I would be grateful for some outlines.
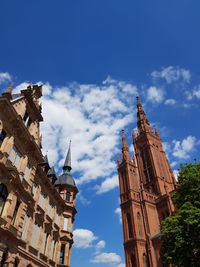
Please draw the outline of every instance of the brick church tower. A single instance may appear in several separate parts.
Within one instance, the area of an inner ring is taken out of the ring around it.
[[[161,243],[160,238],[160,224],[163,219],[174,211],[174,206],[171,197],[171,193],[175,190],[176,184],[174,176],[165,154],[161,140],[157,129],[152,130],[145,113],[138,97],[137,98],[137,122],[138,134],[136,135],[134,131],[132,133],[135,155],[131,160],[129,153],[124,132],[122,130],[122,162],[118,157],[118,168],[120,191],[120,195],[123,227],[124,239],[124,246],[126,267],[159,267],[163,266],[160,254]]]

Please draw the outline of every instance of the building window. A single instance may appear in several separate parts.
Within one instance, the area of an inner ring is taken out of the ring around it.
[[[14,267],[18,267],[19,263],[19,259],[15,258],[14,265]]]
[[[26,112],[23,118],[24,123],[27,128],[31,125],[32,121],[30,117],[29,116],[28,112],[26,110]]]
[[[60,264],[64,264],[65,250],[65,244],[63,244],[61,245],[60,256],[60,262],[59,260]]]
[[[146,181],[144,182],[147,183],[151,181],[153,181],[153,176],[154,178],[152,167],[150,155],[150,151],[145,147],[141,150],[141,156],[143,164],[144,172]]]
[[[30,217],[26,215],[24,221],[23,229],[22,236],[22,240],[24,240],[25,242],[27,234],[30,222]]]
[[[129,213],[127,213],[127,220],[128,230],[129,238],[132,238],[133,236],[133,231],[132,226],[131,217]]]
[[[33,183],[32,186],[32,190],[31,190],[33,197],[35,194],[37,189],[37,185]]]
[[[0,134],[0,146],[2,144],[4,139],[5,139],[6,135],[6,133],[3,129]]]
[[[8,255],[7,256],[7,252],[4,252],[2,258],[1,262],[0,263],[0,267],[3,267]]]
[[[142,226],[141,215],[138,211],[137,215],[138,227],[139,235],[141,238],[143,234],[142,230]]]
[[[20,202],[18,201],[17,200],[16,204],[13,215],[11,223],[12,224],[14,225],[16,220],[18,211],[20,206]]]
[[[68,218],[64,218],[63,231],[67,231],[68,225]]]
[[[38,242],[39,236],[40,226],[36,224],[34,224],[32,230],[32,236],[30,241],[30,245],[36,249],[38,248]]]
[[[148,263],[148,259],[146,254],[143,254],[143,265],[144,267],[148,267],[149,266]]]
[[[41,208],[44,209],[45,201],[45,196],[41,191],[41,194],[40,194],[38,203]]]
[[[44,254],[47,255],[48,250],[48,246],[49,234],[46,234],[46,237],[44,250]]]
[[[135,258],[133,254],[131,256],[131,267],[136,267],[135,260]]]
[[[51,257],[49,258],[53,260],[54,255],[55,243],[57,242],[53,239],[51,242],[50,255],[49,257]]]
[[[58,226],[60,223],[61,214],[60,216],[57,212],[55,218],[55,222]]]
[[[48,204],[48,208],[47,212],[50,218],[52,218],[53,214],[53,204],[52,206],[49,202]]]
[[[45,254],[45,250],[47,237],[47,233],[45,232],[43,232],[42,235],[42,240],[41,253]]]
[[[67,191],[65,200],[68,202],[70,202],[70,199],[71,195],[69,191]]]
[[[5,203],[8,195],[7,187],[3,184],[0,184],[0,215],[2,214]]]
[[[125,192],[129,191],[128,190],[128,185],[126,172],[125,172],[123,173],[122,174],[122,180],[124,191]]]
[[[27,165],[24,172],[24,177],[27,181],[29,178],[31,170],[31,167],[28,163]]]
[[[17,149],[14,145],[10,153],[9,158],[12,163],[15,167],[18,167],[20,161],[22,157],[22,155]]]

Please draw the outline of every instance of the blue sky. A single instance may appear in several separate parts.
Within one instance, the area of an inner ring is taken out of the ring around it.
[[[195,157],[199,162],[200,135],[199,130],[200,79],[199,63],[200,59],[199,49],[200,45],[200,19],[199,14],[200,4],[199,0],[164,0],[125,0],[81,0],[74,1],[68,0],[18,0],[2,0],[0,11],[0,86],[1,92],[13,81],[16,91],[23,89],[28,82],[44,84],[43,109],[44,123],[42,123],[43,144],[44,154],[48,149],[48,158],[55,167],[59,175],[70,139],[72,139],[72,155],[73,173],[80,191],[77,200],[77,213],[75,225],[75,243],[72,254],[72,267],[124,267],[122,228],[119,215],[119,194],[115,160],[120,153],[120,133],[124,127],[131,153],[131,129],[136,127],[135,95],[139,95],[151,124],[157,126],[165,146],[165,151],[176,174],[180,163],[193,162]]]

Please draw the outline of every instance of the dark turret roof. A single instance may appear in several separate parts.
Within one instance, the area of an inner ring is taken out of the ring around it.
[[[70,185],[76,187],[75,181],[74,180],[72,176],[68,173],[63,173],[61,176],[60,175],[58,179],[55,183],[55,185]]]

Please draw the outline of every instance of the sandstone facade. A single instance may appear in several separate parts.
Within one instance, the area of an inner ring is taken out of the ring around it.
[[[76,195],[78,191],[70,172],[71,168],[70,155],[70,149],[63,168],[62,183],[60,182],[61,178],[57,178],[54,169],[49,166],[47,157],[42,155],[41,148],[40,123],[43,119],[41,113],[41,107],[39,100],[42,94],[42,87],[37,85],[31,85],[17,94],[12,94],[12,88],[9,88],[7,92],[2,94],[0,98],[0,266],[16,266],[20,267],[31,266],[70,266],[70,258],[73,241],[73,229],[74,217],[76,213],[75,202]]]

